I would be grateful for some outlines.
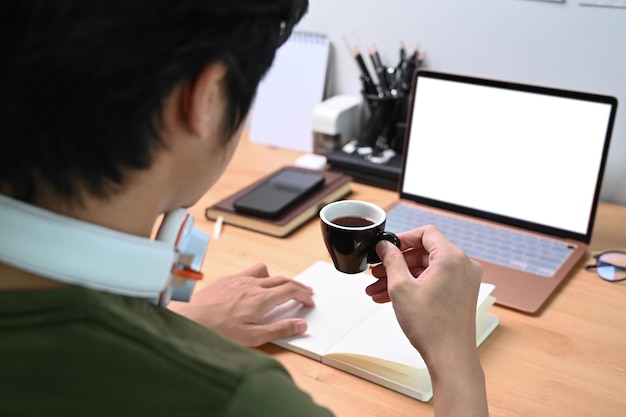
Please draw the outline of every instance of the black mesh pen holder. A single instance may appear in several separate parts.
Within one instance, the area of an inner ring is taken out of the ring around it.
[[[375,152],[390,148],[399,153],[402,149],[404,140],[404,127],[406,123],[407,109],[408,102],[405,94],[398,94],[394,95],[390,94],[383,95],[369,94],[363,94],[367,110],[369,114],[365,119],[364,124],[359,137],[359,147],[372,147]]]

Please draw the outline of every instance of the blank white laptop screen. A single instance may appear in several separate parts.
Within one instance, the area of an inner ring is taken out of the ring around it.
[[[412,111],[404,165],[404,175],[401,192],[451,204],[584,235],[588,231],[590,215],[594,202],[612,108],[610,104],[553,95],[459,82],[443,79],[424,77],[418,79]]]

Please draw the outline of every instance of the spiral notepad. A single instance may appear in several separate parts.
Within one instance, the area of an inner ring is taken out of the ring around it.
[[[295,31],[284,45],[278,49],[273,65],[260,83],[250,119],[250,141],[303,152],[313,152],[312,121],[313,108],[323,100],[330,49],[330,40],[324,35],[307,32]]]

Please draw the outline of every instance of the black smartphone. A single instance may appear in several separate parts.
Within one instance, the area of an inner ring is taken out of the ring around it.
[[[239,198],[233,203],[234,207],[237,212],[267,218],[275,218],[280,216],[299,201],[323,186],[325,179],[324,174],[303,171],[291,168],[285,168],[263,182]]]

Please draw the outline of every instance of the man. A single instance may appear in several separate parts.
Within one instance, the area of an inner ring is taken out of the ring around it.
[[[213,283],[214,291],[198,294],[200,303],[208,306],[206,329],[162,307],[152,305],[140,286],[155,287],[152,277],[117,269],[112,257],[120,249],[110,241],[131,247],[127,256],[161,261],[152,254],[169,248],[148,239],[159,215],[193,205],[221,175],[233,154],[258,83],[272,61],[275,52],[307,9],[306,0],[194,0],[76,1],[21,0],[4,7],[2,18],[5,31],[0,79],[0,118],[3,128],[0,144],[0,218],[14,218],[23,227],[13,235],[1,234],[0,273],[0,355],[4,358],[0,378],[0,415],[112,415],[327,416],[331,414],[298,389],[280,363],[240,344],[256,345],[276,337],[304,332],[306,324],[294,319],[266,329],[250,325],[255,316],[290,298],[312,306],[311,290],[283,278],[271,277],[263,264]],[[474,345],[475,307],[481,268],[432,227],[400,234],[403,252],[383,244],[377,248],[384,262],[372,271],[380,280],[366,290],[376,302],[392,302],[403,330],[428,363],[434,386],[436,415],[482,416],[487,413],[483,374]],[[231,328],[232,309],[209,302],[217,296],[233,295],[233,310],[248,312]],[[236,298],[233,289],[253,287],[264,294],[262,302]],[[78,252],[113,271],[95,279],[101,270],[84,269]],[[37,252],[21,244],[34,229],[63,231],[38,234],[30,241]],[[52,258],[45,255],[65,246],[76,249]],[[79,247],[82,238],[99,247]]]

